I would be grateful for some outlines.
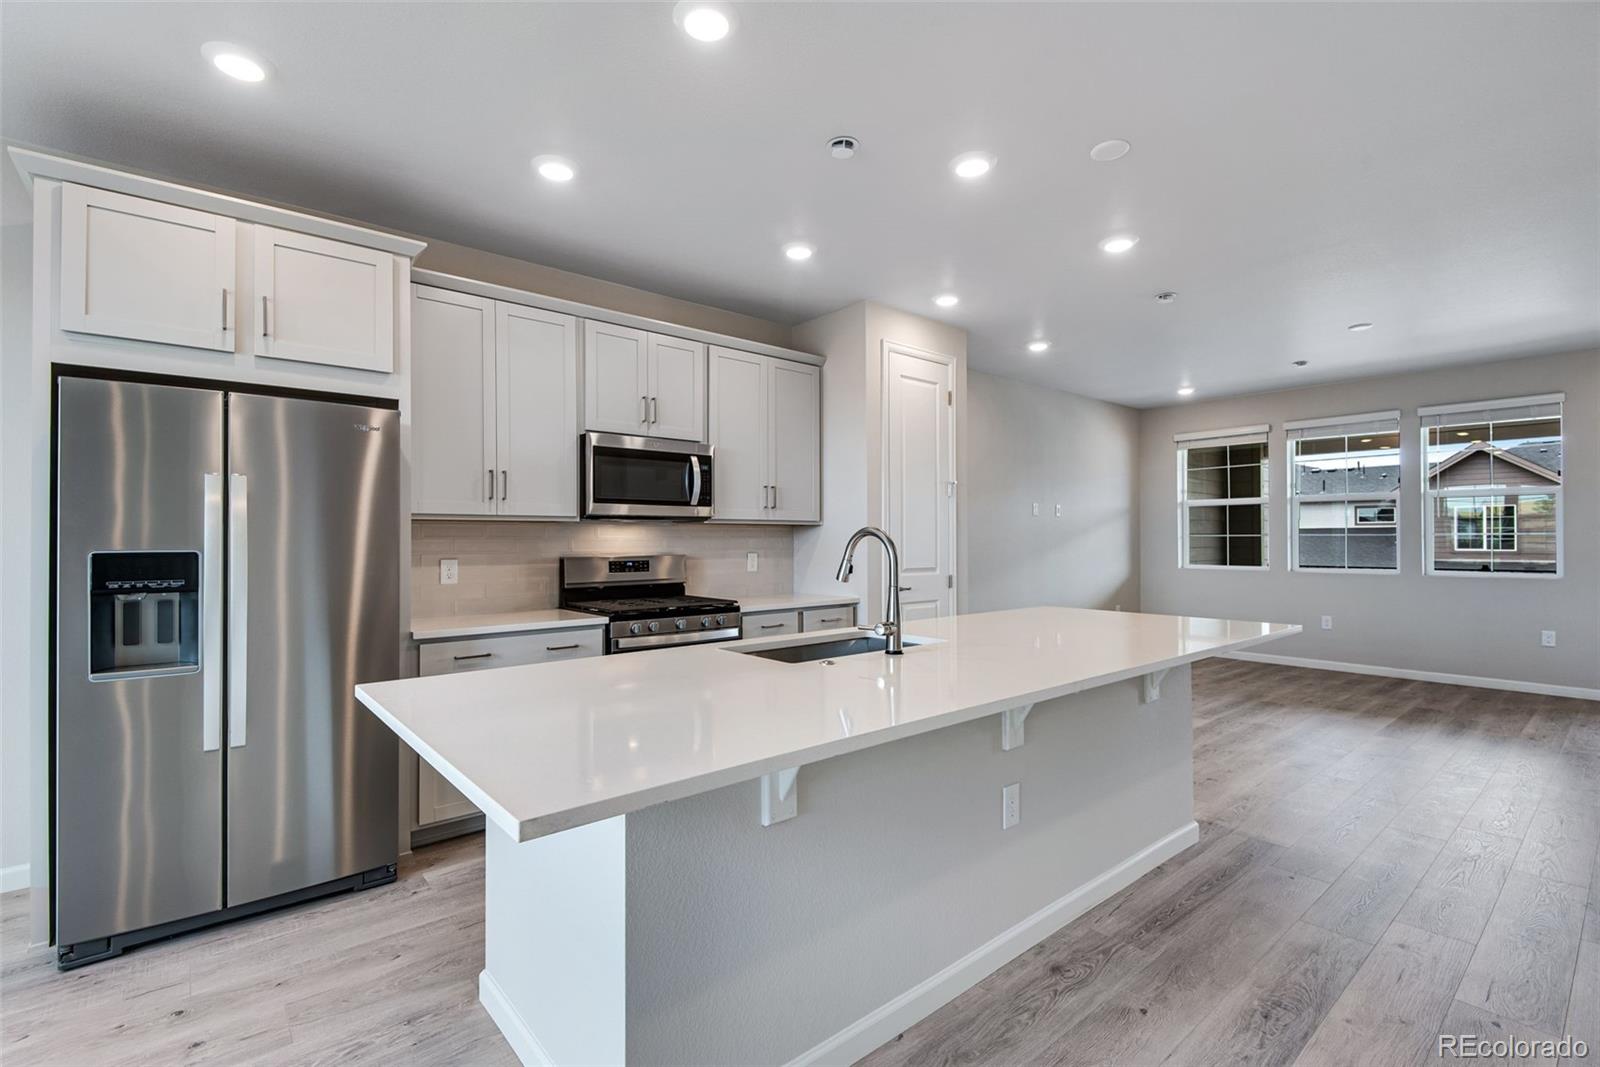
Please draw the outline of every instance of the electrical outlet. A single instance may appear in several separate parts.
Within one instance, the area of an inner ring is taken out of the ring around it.
[[[1040,504],[1037,502],[1032,502],[1032,515],[1037,518],[1040,514]]]
[[[1556,631],[1552,630],[1543,630],[1541,633],[1540,642],[1542,647],[1551,648],[1556,647]]]
[[[1020,819],[1020,783],[1013,783],[1003,787],[1002,796],[1002,829],[1009,829],[1017,825]]]
[[[1055,517],[1060,518],[1063,516],[1063,505],[1058,502],[1055,506]]]
[[[758,561],[758,553],[754,551],[749,551],[746,555],[747,572],[757,572],[759,564]]]
[[[458,583],[459,571],[459,564],[457,559],[440,559],[440,567],[439,580],[441,585],[454,585]]]
[[[1323,615],[1320,620],[1320,626],[1322,630],[1333,630],[1333,617],[1329,615]]]

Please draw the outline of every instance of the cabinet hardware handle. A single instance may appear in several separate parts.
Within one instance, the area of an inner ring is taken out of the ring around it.
[[[843,621],[843,617],[835,617],[833,618],[822,618],[818,619],[818,623],[838,623]]]
[[[228,322],[227,310],[228,298],[228,290],[224,286],[221,291],[221,330],[226,333],[229,329]]]
[[[500,498],[503,502],[507,499],[508,489],[508,473],[505,469],[501,469],[501,491]]]
[[[765,624],[760,624],[760,629],[765,630],[781,628],[786,624],[779,621],[779,623]]]
[[[262,303],[262,337],[270,337],[268,327],[268,298],[264,294],[261,299]]]
[[[495,498],[494,488],[495,486],[494,469],[486,469],[487,486],[486,499],[492,502]]]
[[[457,655],[453,656],[454,661],[460,661],[475,660],[493,657],[493,652],[483,652],[475,654]]]
[[[550,646],[546,646],[546,651],[552,652],[578,649],[581,646],[577,643]]]
[[[908,586],[897,586],[898,590],[902,592],[910,591],[912,587]]]
[[[641,396],[641,410],[640,423],[648,423],[648,396]]]
[[[775,510],[778,508],[778,487],[774,484],[771,488],[771,495],[772,501],[771,508]]]
[[[657,408],[658,398],[651,396],[649,404],[649,421],[652,425],[658,422]]]

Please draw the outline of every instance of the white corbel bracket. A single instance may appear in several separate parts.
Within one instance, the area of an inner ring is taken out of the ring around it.
[[[764,827],[796,817],[797,812],[797,781],[798,767],[790,767],[762,775],[759,780],[760,800],[760,821]]]
[[[1001,712],[1001,747],[1003,751],[1009,751],[1022,746],[1024,742],[1024,723],[1034,705],[1030,703]]]
[[[1140,703],[1147,704],[1160,700],[1162,684],[1171,668],[1151,672],[1142,676]]]

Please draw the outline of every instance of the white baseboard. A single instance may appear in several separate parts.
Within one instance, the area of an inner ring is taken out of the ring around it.
[[[1500,690],[1592,700],[1600,700],[1600,689],[1418,670],[1243,651],[1222,654],[1221,658],[1288,666]]]
[[[480,1001],[524,1067],[556,1067],[555,1062],[528,1027],[491,974],[486,969],[480,972]]]
[[[25,863],[0,868],[0,894],[29,888],[31,883],[30,874],[30,865]]]
[[[1198,841],[1198,824],[1191,822],[1054,901],[940,971],[790,1061],[789,1067],[816,1064],[851,1064],[920,1021],[1004,965],[1165,861]]]

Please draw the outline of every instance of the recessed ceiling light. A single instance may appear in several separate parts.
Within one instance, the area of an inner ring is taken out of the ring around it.
[[[830,153],[833,158],[843,160],[852,158],[859,146],[859,139],[849,135],[841,135],[832,138],[829,142]]]
[[[533,159],[533,165],[540,176],[551,182],[560,183],[570,182],[575,176],[576,170],[572,162],[562,157],[551,155],[543,155]]]
[[[732,31],[734,22],[732,9],[726,5],[705,0],[683,0],[674,7],[673,17],[676,24],[687,34],[698,41],[710,43],[722,40]]]
[[[957,177],[969,180],[978,178],[987,174],[995,166],[996,158],[992,154],[978,151],[961,154],[951,161],[951,168]]]
[[[1308,365],[1308,361],[1303,359],[1293,360],[1293,366],[1298,367],[1304,367]]]
[[[1089,154],[1091,159],[1098,162],[1105,162],[1114,161],[1123,157],[1131,150],[1131,144],[1125,140],[1117,139],[1111,139],[1097,144],[1091,149]]]
[[[1191,386],[1182,386],[1177,389],[1177,394],[1181,397],[1187,397],[1193,395],[1195,391],[1195,387]]]
[[[793,242],[784,246],[783,251],[787,258],[794,261],[804,261],[810,259],[814,253],[814,247],[804,242]]]
[[[948,308],[956,306],[959,302],[959,298],[956,294],[950,293],[944,293],[934,297],[934,303],[941,308]]]
[[[1369,437],[1364,437],[1359,439],[1359,443],[1365,444],[1368,443],[1372,443],[1373,438]]]
[[[1118,255],[1128,252],[1138,243],[1139,237],[1132,235],[1115,235],[1100,241],[1099,248],[1109,254]]]
[[[1029,352],[1037,354],[1045,352],[1049,350],[1052,345],[1049,341],[1040,339],[1028,343],[1027,348]]]
[[[1370,322],[1357,322],[1348,326],[1347,329],[1352,332],[1363,332],[1372,329],[1374,324]]]
[[[1178,295],[1175,291],[1164,291],[1156,293],[1154,298],[1158,303],[1169,304],[1175,301]]]
[[[249,83],[259,83],[267,78],[267,64],[248,50],[227,42],[211,41],[202,46],[202,54],[216,69],[237,80]]]

